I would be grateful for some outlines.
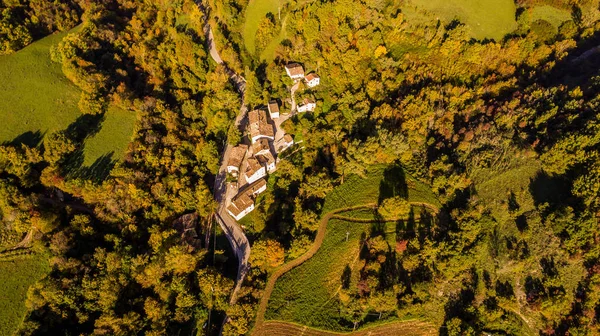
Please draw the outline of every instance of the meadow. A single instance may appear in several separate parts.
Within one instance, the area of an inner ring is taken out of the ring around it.
[[[543,20],[549,22],[557,31],[562,23],[571,19],[571,13],[566,10],[557,8],[550,6],[547,5],[543,6],[538,6],[525,11],[519,18],[519,20],[529,24],[539,20]]]
[[[373,204],[379,203],[382,199],[398,195],[406,197],[408,201],[428,203],[436,207],[441,206],[429,186],[406,173],[400,167],[396,166],[387,167],[383,165],[377,165],[369,168],[365,176],[351,175],[346,178],[343,184],[337,187],[326,196],[322,213],[324,214],[336,209],[360,205]]]
[[[44,38],[11,55],[0,56],[0,116],[4,126],[0,130],[0,143],[16,141],[36,145],[46,135],[56,131],[65,129],[74,123],[81,114],[77,107],[81,91],[63,75],[60,64],[51,62],[49,48],[59,42],[67,33],[60,33]],[[135,118],[135,114],[114,107],[110,107],[98,133],[85,140],[84,165],[90,166],[101,157],[111,155],[114,160],[122,158],[132,135]]]
[[[445,0],[410,0],[418,9],[423,9],[437,16],[444,21],[447,22],[457,19],[465,24],[469,29],[472,37],[478,39],[484,39],[486,38],[498,40],[502,39],[505,35],[513,31],[518,27],[515,18],[516,7],[514,1],[510,0],[455,0],[451,1]]]
[[[245,21],[243,29],[244,44],[247,50],[252,54],[254,54],[256,50],[255,41],[255,36],[258,29],[259,22],[270,12],[277,16],[278,12],[278,8],[284,4],[286,0],[251,0],[249,3],[245,13]]]
[[[31,255],[14,257],[8,260],[0,260],[0,335],[12,335],[20,324],[24,317],[25,311],[25,301],[28,289],[32,285],[48,273],[50,269],[47,260],[47,256],[42,254],[33,254]]]

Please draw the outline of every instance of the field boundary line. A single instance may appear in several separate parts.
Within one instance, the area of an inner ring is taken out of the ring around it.
[[[302,328],[302,332],[310,331],[323,333],[324,336],[332,335],[333,336],[340,335],[338,336],[368,335],[378,331],[378,330],[391,327],[397,326],[419,326],[419,325],[432,327],[432,331],[433,332],[421,335],[438,335],[437,331],[434,331],[434,326],[432,323],[416,318],[410,318],[410,319],[391,321],[369,326],[359,330],[355,331],[342,332],[336,331],[332,331],[314,327],[310,327],[300,324],[294,322],[278,320],[271,320],[264,322],[264,326],[280,325],[284,325]],[[263,330],[258,330],[255,332],[259,332]],[[312,332],[311,335],[315,335]]]

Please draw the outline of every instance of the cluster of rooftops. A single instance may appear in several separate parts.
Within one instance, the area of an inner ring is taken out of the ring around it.
[[[256,197],[266,190],[266,175],[276,171],[277,155],[295,144],[293,138],[282,130],[278,132],[277,128],[284,120],[280,120],[280,106],[277,100],[270,100],[267,106],[267,112],[263,109],[256,109],[249,112],[247,130],[249,134],[250,144],[240,144],[231,149],[227,165],[227,173],[238,180],[238,186],[245,186],[240,189],[237,195],[232,198],[226,211],[238,221],[254,209]],[[305,77],[303,67],[295,62],[285,66],[287,74],[295,81],[305,80],[308,87],[319,85],[320,81],[319,75],[312,73]],[[316,105],[314,101],[306,100],[295,109],[299,112],[315,111]],[[286,117],[290,114],[286,112],[282,114]],[[279,133],[279,139],[275,138]],[[281,122],[273,122],[276,120]]]

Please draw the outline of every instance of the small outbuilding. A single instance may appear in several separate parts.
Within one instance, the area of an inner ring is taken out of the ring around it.
[[[305,78],[305,79],[307,86],[311,88],[316,86],[320,84],[320,77],[315,73],[309,73]]]
[[[268,109],[269,113],[271,119],[275,119],[279,118],[280,114],[279,105],[277,101],[275,100],[271,100],[268,105]]]
[[[259,155],[256,155],[256,159],[265,167],[268,173],[272,173],[276,168],[276,162],[274,157],[270,150],[266,152]]]

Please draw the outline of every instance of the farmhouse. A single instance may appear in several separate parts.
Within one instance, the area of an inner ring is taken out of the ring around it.
[[[228,161],[227,168],[227,172],[235,176],[238,176],[240,167],[248,149],[248,145],[241,144],[232,148],[230,156]]]
[[[297,107],[297,111],[300,112],[310,112],[314,111],[316,107],[316,103],[314,101],[307,99],[305,99],[302,104]]]
[[[266,172],[265,168],[256,158],[252,157],[247,160],[247,165],[245,173],[246,181],[250,184],[256,181],[265,176],[266,176]]]
[[[268,121],[266,113],[264,110],[254,110],[248,113],[249,123],[249,127],[252,144],[253,143],[262,138],[265,138],[270,140],[274,140],[274,135],[275,135],[273,127]]]
[[[290,78],[294,80],[298,80],[304,78],[304,70],[302,66],[300,64],[296,63],[290,63],[285,66],[286,72]]]
[[[305,79],[307,86],[311,88],[316,86],[320,84],[320,78],[317,74],[313,73],[309,73],[305,78]]]
[[[228,213],[237,220],[239,220],[253,210],[255,206],[254,201],[255,197],[266,190],[266,182],[263,178],[247,187],[236,196],[232,199],[231,203],[227,208]]]
[[[280,111],[279,110],[279,106],[276,100],[271,100],[268,105],[268,109],[269,113],[271,119],[275,119],[279,118]]]
[[[276,167],[276,163],[275,159],[273,155],[270,151],[266,151],[268,152],[256,156],[256,159],[266,168],[267,172],[271,173],[272,172],[274,171]]]
[[[266,138],[262,138],[257,141],[257,142],[253,144],[253,149],[254,155],[259,155],[264,154],[270,152],[270,147],[269,142]]]

